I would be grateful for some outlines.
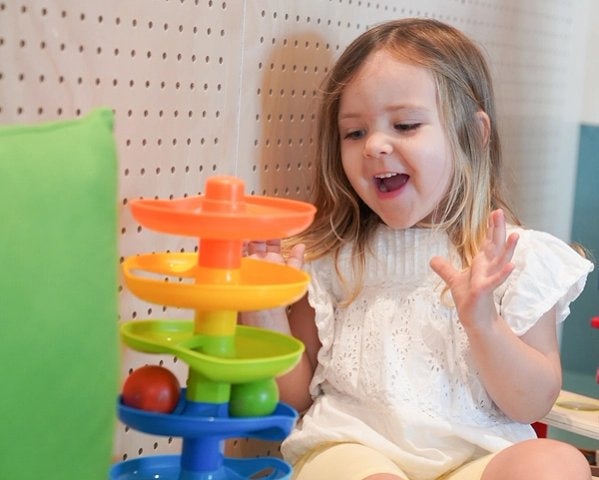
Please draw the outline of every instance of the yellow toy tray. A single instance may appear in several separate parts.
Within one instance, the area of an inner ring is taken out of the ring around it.
[[[251,258],[241,258],[241,268],[237,271],[231,272],[235,278],[231,283],[215,283],[212,278],[202,279],[202,272],[197,265],[198,253],[156,253],[129,257],[121,264],[127,287],[139,298],[157,304],[206,311],[248,311],[272,308],[289,304],[299,299],[305,292],[310,279],[308,274],[300,270],[284,265]]]

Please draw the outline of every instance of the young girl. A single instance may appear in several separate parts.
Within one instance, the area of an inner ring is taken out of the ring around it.
[[[304,342],[307,350],[297,368],[278,380],[282,399],[304,413],[295,430],[283,444],[282,453],[294,466],[296,480],[427,480],[431,479],[590,480],[590,466],[575,448],[552,440],[535,438],[530,424],[549,412],[561,388],[561,370],[555,324],[569,315],[568,304],[578,296],[593,265],[561,241],[545,233],[523,229],[508,206],[501,189],[501,157],[491,82],[485,60],[475,45],[456,29],[433,20],[407,19],[379,25],[360,36],[344,52],[326,79],[320,117],[314,203],[319,210],[311,228],[297,239],[285,261],[301,267],[305,253],[312,280],[306,297],[288,309],[244,315],[242,321],[291,333]],[[283,262],[278,242],[249,244],[250,254]]]

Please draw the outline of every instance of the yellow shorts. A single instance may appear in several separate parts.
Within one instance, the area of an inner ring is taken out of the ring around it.
[[[393,462],[376,450],[354,443],[343,443],[324,446],[302,457],[294,466],[293,480],[329,480],[333,478],[339,478],[345,480],[361,480],[371,475],[384,473],[393,474],[405,480],[410,480],[408,476]],[[437,480],[480,480],[484,470],[495,454],[490,454],[464,465],[456,470],[442,476]]]

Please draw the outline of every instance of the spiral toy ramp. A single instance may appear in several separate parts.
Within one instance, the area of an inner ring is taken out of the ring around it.
[[[111,467],[110,478],[114,480],[219,480],[257,478],[290,479],[291,467],[278,458],[232,459],[222,456],[224,439],[246,437],[281,441],[289,434],[298,416],[291,407],[279,402],[275,378],[291,370],[300,359],[304,346],[292,337],[267,330],[237,325],[237,312],[285,306],[299,299],[306,291],[309,279],[306,273],[288,266],[242,257],[243,241],[250,239],[284,238],[300,232],[309,226],[315,213],[314,206],[302,202],[266,197],[245,196],[243,182],[235,177],[211,177],[206,183],[204,195],[176,200],[139,200],[130,203],[133,215],[144,226],[163,233],[197,237],[199,242],[198,254],[170,253],[143,254],[125,259],[122,266],[126,285],[137,296],[151,303],[194,309],[194,320],[146,320],[123,323],[120,336],[129,347],[142,352],[175,355],[189,366],[189,375],[174,411],[167,413],[152,412],[126,405],[121,396],[118,403],[118,416],[126,425],[148,434],[181,437],[183,442],[181,455],[157,455],[121,462]]]

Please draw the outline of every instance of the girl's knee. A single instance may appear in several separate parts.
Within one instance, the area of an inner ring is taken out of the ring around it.
[[[533,478],[541,480],[557,480],[566,478],[573,480],[591,480],[590,467],[586,459],[579,450],[569,444],[549,439],[535,439],[516,444],[499,453],[489,464],[483,473],[482,480],[496,480],[504,478],[523,480]]]

